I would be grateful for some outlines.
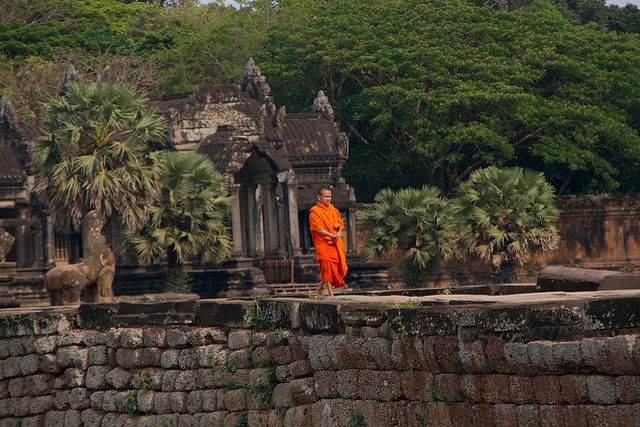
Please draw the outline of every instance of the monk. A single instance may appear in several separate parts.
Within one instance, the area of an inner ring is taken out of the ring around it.
[[[325,286],[327,288],[329,296],[333,296],[333,288],[339,288],[345,285],[344,277],[347,271],[345,248],[342,240],[344,224],[338,210],[331,204],[332,196],[331,189],[322,186],[317,193],[318,202],[309,211],[309,222],[316,253],[316,259],[320,267],[320,282],[316,294],[321,297]]]

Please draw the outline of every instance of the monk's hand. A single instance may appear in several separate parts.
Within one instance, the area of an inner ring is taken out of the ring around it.
[[[339,230],[341,226],[341,224],[339,223],[334,223],[334,228],[335,230]]]

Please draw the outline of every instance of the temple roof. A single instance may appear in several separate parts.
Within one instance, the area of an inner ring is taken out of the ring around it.
[[[4,145],[0,145],[0,184],[21,185],[25,182],[27,175],[17,156],[11,147]]]
[[[339,143],[344,136],[334,122],[325,118],[320,114],[287,114],[284,121],[283,128],[283,137],[285,145],[289,154],[289,158],[292,163],[305,162],[316,160],[320,160],[333,159],[337,160],[344,158],[344,154],[339,151]]]

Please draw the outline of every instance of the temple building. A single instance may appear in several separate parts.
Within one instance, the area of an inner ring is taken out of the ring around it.
[[[356,257],[356,203],[353,189],[347,185],[341,175],[343,165],[348,157],[348,140],[336,122],[332,108],[326,96],[320,90],[309,114],[287,114],[284,106],[277,109],[270,95],[270,87],[253,60],[249,60],[239,85],[217,85],[196,87],[193,92],[160,96],[149,101],[168,119],[167,139],[170,150],[199,152],[209,157],[216,167],[227,179],[235,209],[229,224],[234,247],[233,258],[217,269],[227,273],[200,275],[195,288],[212,289],[205,276],[217,282],[213,288],[228,291],[209,293],[205,296],[251,294],[251,288],[265,285],[264,268],[270,261],[289,260],[296,281],[317,282],[314,250],[308,229],[308,210],[317,202],[316,193],[321,186],[331,187],[333,195],[333,203],[340,211],[346,226],[345,242],[349,256]],[[46,208],[40,205],[31,190],[33,180],[28,161],[28,148],[44,130],[38,128],[20,126],[14,118],[9,103],[3,99],[0,121],[0,226],[15,238],[1,265],[0,276],[10,276],[13,282],[11,289],[20,293],[14,284],[27,276],[35,280],[53,266],[78,261],[80,243],[76,234],[56,233],[49,224]],[[126,265],[124,275],[117,274],[113,290],[134,293],[136,280],[131,272],[141,270]],[[210,273],[208,266],[193,266],[194,270],[205,269]]]

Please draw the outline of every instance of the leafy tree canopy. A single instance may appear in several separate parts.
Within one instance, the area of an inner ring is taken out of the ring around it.
[[[617,166],[640,159],[638,128],[640,113],[637,107],[640,46],[636,35],[620,35],[567,22],[548,2],[538,1],[515,12],[506,12],[459,1],[420,1],[376,0],[365,3],[349,0],[339,2],[307,1],[307,15],[297,8],[301,20],[273,26],[258,60],[281,103],[301,109],[310,104],[309,99],[320,89],[328,93],[340,121],[351,131],[351,157],[345,166],[346,179],[358,189],[360,200],[370,200],[379,189],[434,184],[447,195],[476,168],[491,165],[525,165],[542,171],[560,192],[583,193],[621,190],[618,178],[628,172]],[[377,169],[377,175],[360,171]]]

